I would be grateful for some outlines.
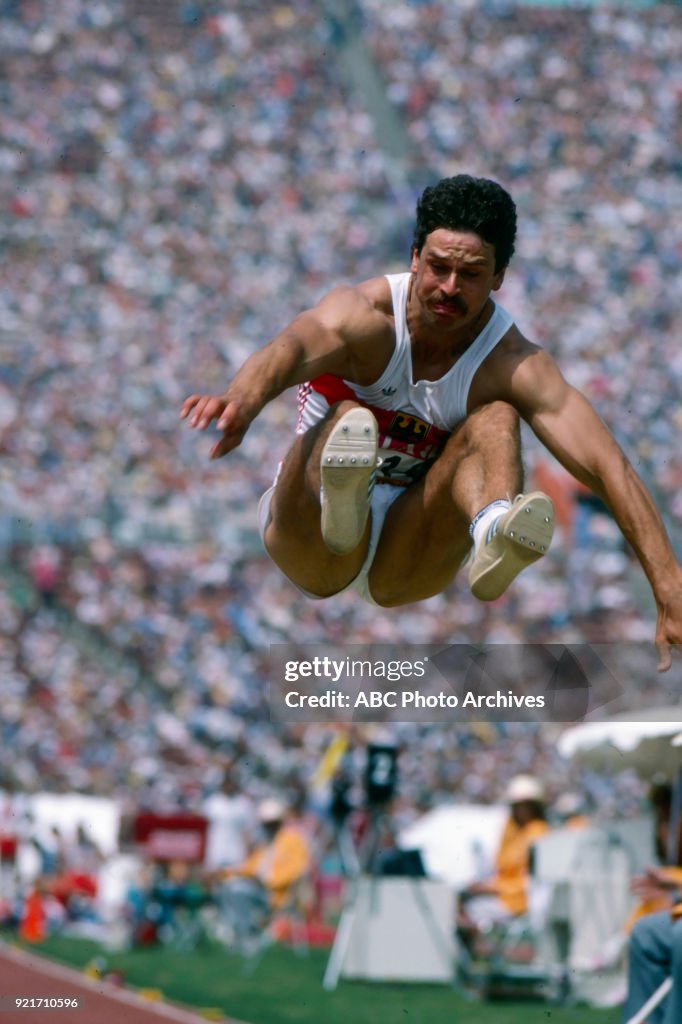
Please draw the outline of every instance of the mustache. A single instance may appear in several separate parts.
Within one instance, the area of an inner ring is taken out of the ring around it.
[[[462,312],[466,312],[467,308],[466,304],[462,298],[458,296],[451,298],[445,296],[441,296],[436,300],[436,304],[451,309]]]

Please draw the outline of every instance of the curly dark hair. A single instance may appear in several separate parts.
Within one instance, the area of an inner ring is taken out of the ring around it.
[[[420,252],[428,235],[438,228],[473,232],[495,247],[495,271],[498,272],[508,265],[513,253],[516,234],[516,207],[509,193],[496,182],[489,179],[460,174],[452,177],[442,179],[436,184],[425,189],[417,202],[415,227],[413,239],[413,251]]]

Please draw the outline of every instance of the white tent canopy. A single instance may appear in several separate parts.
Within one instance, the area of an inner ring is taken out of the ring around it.
[[[611,771],[631,766],[647,777],[659,771],[672,775],[682,766],[682,751],[678,748],[682,740],[682,709],[679,705],[651,708],[613,717],[604,721],[584,723],[565,730],[558,739],[558,751],[565,757],[576,760],[598,770]]]
[[[420,849],[426,871],[433,878],[444,881],[456,888],[461,888],[476,878],[487,874],[493,870],[494,859],[505,822],[510,812],[505,805],[488,805],[458,804],[452,803],[439,806],[430,811],[402,831],[399,838],[401,848]]]

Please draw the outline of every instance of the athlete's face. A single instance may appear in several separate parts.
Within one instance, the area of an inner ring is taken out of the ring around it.
[[[486,242],[475,233],[439,228],[428,235],[420,252],[413,250],[411,270],[414,275],[414,288],[425,318],[431,325],[439,325],[445,330],[465,326],[477,318],[488,300],[490,293],[501,286],[505,269],[495,272],[495,247]]]

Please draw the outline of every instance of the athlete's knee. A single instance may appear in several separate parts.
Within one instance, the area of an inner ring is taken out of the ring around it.
[[[289,456],[302,454],[304,461],[308,460],[320,444],[324,443],[330,431],[339,418],[352,409],[357,408],[360,404],[350,399],[342,399],[329,407],[324,416],[308,428],[305,432],[298,436],[292,448]]]
[[[375,604],[382,608],[388,609],[399,607],[409,602],[409,600],[400,595],[396,594],[391,588],[387,588],[370,584],[368,589]]]
[[[446,465],[456,468],[468,459],[494,455],[500,458],[509,465],[515,465],[520,462],[521,442],[519,415],[513,407],[503,402],[494,402],[477,409],[466,417],[450,437],[443,453],[444,457],[436,461],[441,463],[440,468]]]
[[[336,422],[339,418],[352,409],[360,407],[360,403],[350,399],[341,399],[331,405],[323,420],[324,423]]]
[[[445,449],[451,453],[455,453],[460,457],[478,452],[482,449],[495,450],[501,445],[520,448],[520,423],[519,416],[515,409],[506,402],[496,401],[477,408],[465,418],[453,432]]]
[[[357,402],[344,399],[331,405],[324,416],[296,438],[283,463],[284,476],[291,473],[300,474],[294,485],[294,490],[300,490],[307,482],[312,488],[311,494],[317,499],[319,492],[318,468],[321,449],[338,419],[348,411],[359,406]]]
[[[405,602],[400,595],[400,591],[404,586],[404,579],[402,573],[398,575],[392,572],[387,572],[374,564],[369,569],[367,580],[367,590],[375,604],[383,608],[390,608],[397,607]]]
[[[465,430],[469,439],[478,440],[484,437],[520,439],[520,418],[518,412],[508,403],[501,401],[494,401],[478,408],[468,416],[465,422]]]

